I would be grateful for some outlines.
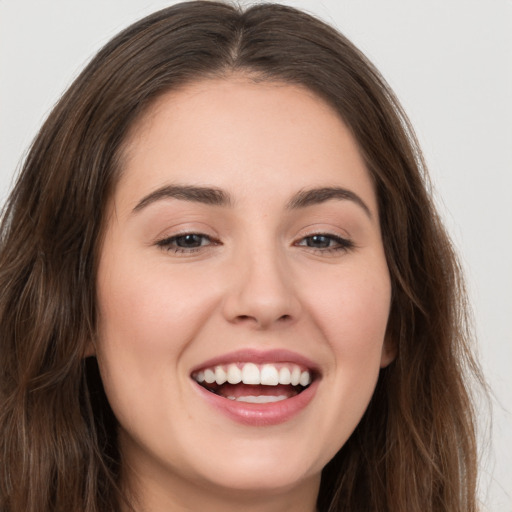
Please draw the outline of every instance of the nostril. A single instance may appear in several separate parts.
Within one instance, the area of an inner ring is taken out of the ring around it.
[[[278,317],[274,320],[267,318],[263,318],[263,315],[259,316],[255,315],[237,315],[235,321],[237,323],[244,323],[253,322],[261,326],[270,325],[274,321],[277,323],[285,323],[291,321],[293,317],[289,314],[285,314]]]

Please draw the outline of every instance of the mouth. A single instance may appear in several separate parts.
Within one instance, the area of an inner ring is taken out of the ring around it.
[[[290,399],[304,392],[317,377],[316,371],[303,365],[285,362],[257,364],[253,362],[237,362],[228,364],[220,364],[199,369],[191,374],[192,379],[209,392],[231,401],[258,404],[269,404]]]
[[[300,354],[285,349],[257,350],[248,348],[220,356],[204,362],[191,370],[190,377],[200,398],[223,415],[239,424],[252,427],[266,427],[286,423],[301,416],[306,411],[316,395],[322,378],[321,370],[314,362]]]

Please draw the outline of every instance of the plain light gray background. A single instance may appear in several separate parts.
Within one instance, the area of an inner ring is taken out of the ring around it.
[[[493,426],[490,444],[482,458],[481,495],[487,511],[512,512],[512,285],[512,0],[348,0],[289,0],[284,3],[308,10],[335,25],[358,45],[380,69],[401,100],[415,127],[426,156],[435,186],[437,201],[462,258],[467,274],[477,327],[480,359],[495,396]],[[65,88],[97,50],[122,28],[144,15],[175,2],[158,0],[0,0],[0,203],[4,202],[17,166],[41,123]],[[481,408],[482,425],[488,424],[487,409]],[[256,2],[240,1],[244,5]]]

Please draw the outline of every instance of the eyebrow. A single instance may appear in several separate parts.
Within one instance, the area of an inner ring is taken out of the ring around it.
[[[152,192],[143,198],[133,209],[133,213],[140,211],[151,204],[160,200],[169,198],[205,204],[215,206],[232,206],[234,202],[229,194],[223,190],[219,188],[182,185],[166,185]],[[371,211],[364,201],[356,194],[349,190],[339,187],[322,187],[312,189],[302,190],[295,194],[287,204],[286,208],[290,210],[295,210],[326,202],[330,200],[346,200],[351,201],[361,207],[370,219],[372,218]]]
[[[133,210],[134,213],[143,209],[153,203],[160,200],[170,198],[216,206],[229,206],[233,203],[230,197],[224,190],[210,187],[204,187],[177,185],[168,185],[157,189],[146,196],[137,204]]]
[[[300,191],[294,195],[287,205],[287,209],[297,209],[323,203],[330,200],[349,200],[361,207],[370,219],[373,217],[370,209],[362,199],[358,195],[351,191],[340,187],[324,187]]]

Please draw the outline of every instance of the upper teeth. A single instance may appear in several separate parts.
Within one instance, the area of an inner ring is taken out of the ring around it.
[[[240,383],[252,385],[263,385],[276,386],[280,384],[297,386],[295,385],[308,386],[311,382],[311,376],[309,370],[302,370],[299,366],[291,364],[279,364],[279,369],[276,365],[270,364],[264,364],[260,366],[253,363],[245,363],[238,365],[233,363],[226,366],[217,366],[205,369],[193,374],[193,378],[200,383],[205,382],[209,384],[215,383],[221,385],[227,382],[230,384],[236,384]]]

